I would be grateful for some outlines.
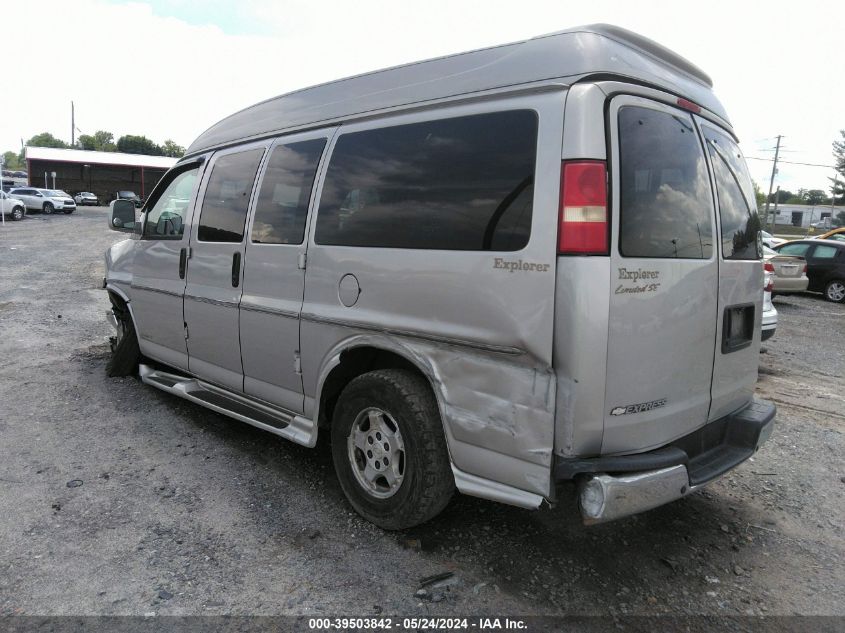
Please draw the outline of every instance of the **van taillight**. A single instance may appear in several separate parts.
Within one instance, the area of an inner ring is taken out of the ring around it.
[[[605,161],[572,161],[562,163],[561,173],[559,220],[558,255],[580,254],[608,255],[607,173]]]

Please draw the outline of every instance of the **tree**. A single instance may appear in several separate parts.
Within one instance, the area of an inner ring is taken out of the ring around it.
[[[833,142],[833,153],[835,161],[835,168],[838,173],[837,179],[831,179],[832,183],[831,190],[834,198],[839,197],[838,204],[845,202],[845,130],[840,130],[841,140]]]
[[[78,142],[82,149],[88,150],[112,152],[117,151],[117,147],[114,143],[114,137],[112,133],[104,130],[100,130],[91,135],[80,135]]]
[[[124,153],[152,155],[159,156],[163,155],[163,151],[161,147],[149,139],[144,136],[128,135],[124,135],[117,140],[117,150]]]
[[[766,199],[766,195],[762,191],[756,181],[752,181],[754,193],[755,196],[757,209],[760,210],[765,206]]]
[[[69,148],[68,144],[61,140],[56,138],[51,134],[47,132],[43,132],[32,137],[26,142],[27,146],[39,147],[62,148]]]
[[[185,154],[186,150],[185,148],[177,144],[171,139],[166,139],[161,147],[164,156],[180,158]]]
[[[787,190],[782,190],[773,193],[768,197],[769,203],[774,203],[777,197],[778,204],[783,204],[796,196],[791,191]]]
[[[804,203],[808,205],[817,205],[825,203],[827,197],[823,191],[814,189],[807,191],[804,199]]]
[[[20,160],[18,154],[13,151],[7,151],[3,153],[3,159],[4,169],[11,170],[18,170],[23,169],[23,164]]]

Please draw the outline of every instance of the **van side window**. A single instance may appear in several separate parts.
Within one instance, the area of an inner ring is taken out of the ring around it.
[[[143,238],[156,239],[181,238],[184,232],[184,220],[192,195],[198,172],[198,167],[178,173],[173,179],[147,212],[143,232]]]
[[[709,259],[713,253],[712,216],[712,193],[704,153],[690,116],[684,113],[672,114],[643,107],[628,106],[620,108],[618,117],[619,137],[620,209],[619,251],[625,257],[697,259]]]
[[[216,162],[208,182],[201,210],[198,232],[199,241],[238,243],[242,241],[250,196],[260,161],[265,149],[255,149],[247,151],[221,156]]]
[[[340,136],[333,151],[320,201],[315,238],[318,244],[349,246],[457,250],[514,251],[525,248],[530,236],[538,124],[536,113],[527,109],[438,120],[351,133]]]
[[[703,127],[705,137],[713,166],[718,196],[721,227],[722,254],[725,259],[759,259],[762,254],[758,250],[758,235],[761,228],[750,176],[739,148],[728,136],[708,127]]]
[[[276,146],[270,157],[263,177],[257,202],[251,237],[253,243],[291,244],[301,244],[303,240],[309,202],[319,160],[326,143],[326,139],[315,139],[298,143]]]

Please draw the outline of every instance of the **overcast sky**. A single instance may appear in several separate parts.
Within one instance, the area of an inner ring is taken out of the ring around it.
[[[639,32],[682,54],[709,74],[741,140],[754,179],[766,190],[771,169],[772,152],[777,134],[784,134],[782,160],[832,165],[831,144],[845,125],[845,65],[841,37],[845,16],[845,2],[803,0],[789,3],[640,1],[424,0],[250,0],[54,1],[24,0],[6,5],[0,13],[0,39],[6,75],[0,91],[0,151],[19,150],[22,140],[44,131],[70,142],[70,100],[76,104],[76,126],[87,135],[103,128],[116,134],[142,134],[160,143],[169,138],[186,147],[209,125],[237,110],[280,93],[358,73],[403,63],[522,39],[583,24],[607,22]],[[785,189],[829,189],[833,169],[782,164],[775,182]]]

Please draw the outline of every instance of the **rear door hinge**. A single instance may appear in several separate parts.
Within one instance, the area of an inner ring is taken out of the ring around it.
[[[294,352],[294,370],[297,375],[302,375],[301,362],[301,357],[299,351]]]
[[[307,259],[307,253],[303,253],[305,252],[299,254],[298,261],[297,266],[298,264],[298,269],[302,269],[303,271],[306,267]]]

